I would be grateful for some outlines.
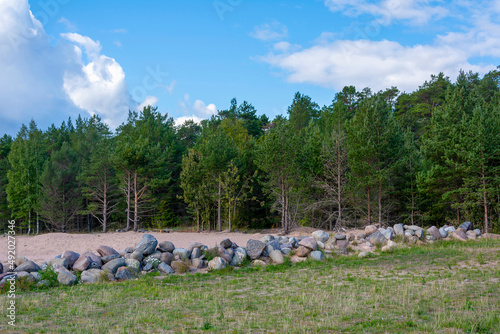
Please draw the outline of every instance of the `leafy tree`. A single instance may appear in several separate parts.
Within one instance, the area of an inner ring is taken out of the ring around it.
[[[10,210],[8,206],[7,197],[7,189],[8,179],[7,174],[11,167],[8,158],[11,148],[13,140],[11,136],[5,135],[0,139],[0,222],[7,223],[8,219],[10,219]],[[1,227],[3,228],[7,226],[2,224]]]

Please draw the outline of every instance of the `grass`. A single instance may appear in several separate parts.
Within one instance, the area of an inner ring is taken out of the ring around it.
[[[465,243],[449,241],[422,246],[406,247],[364,259],[353,256],[335,256],[323,262],[308,261],[295,264],[286,261],[283,265],[260,267],[244,267],[240,269],[216,271],[210,273],[168,277],[164,279],[151,275],[138,279],[124,282],[49,288],[19,292],[17,298],[17,331],[24,333],[235,333],[423,333],[500,333],[500,240],[479,240]],[[0,295],[0,306],[5,311],[9,299]],[[0,324],[0,332],[11,330],[5,321]]]

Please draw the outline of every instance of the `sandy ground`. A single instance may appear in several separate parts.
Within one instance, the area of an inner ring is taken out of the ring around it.
[[[67,250],[75,251],[81,254],[86,251],[91,251],[97,254],[96,250],[101,245],[109,246],[117,250],[123,250],[127,247],[134,247],[142,238],[143,233],[132,232],[120,233],[115,232],[111,233],[76,234],[62,233],[52,233],[35,236],[16,236],[16,255],[25,257],[39,264],[43,262],[51,259]],[[220,243],[224,239],[228,238],[232,241],[244,247],[249,239],[261,239],[264,234],[225,233],[207,232],[198,233],[186,232],[163,233],[153,232],[147,232],[154,236],[159,242],[166,241],[170,241],[177,247],[182,247],[187,248],[191,242],[200,242],[210,247]],[[0,237],[0,262],[6,264],[8,253],[7,249],[8,245],[8,237]]]

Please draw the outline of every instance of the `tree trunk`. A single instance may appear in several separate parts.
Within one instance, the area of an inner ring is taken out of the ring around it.
[[[378,222],[381,227],[382,225],[382,183],[383,182],[379,181],[378,202]]]
[[[198,207],[196,207],[196,212],[197,226],[197,230],[199,234],[200,231],[200,216]]]
[[[134,174],[134,231],[137,232],[138,228],[138,200],[137,181],[137,171],[135,171]]]
[[[127,194],[126,204],[127,202],[126,217],[127,222],[126,225],[126,231],[129,231],[130,229],[130,220],[131,222],[130,213],[130,209],[131,205],[130,201],[131,195],[131,173],[129,172],[127,172],[128,176],[127,185]]]
[[[371,202],[370,189],[369,187],[367,191],[368,205],[368,224],[371,224],[372,220],[371,217]]]
[[[37,216],[36,221],[36,233],[38,236],[39,232],[39,226],[40,228],[39,219],[39,215],[37,211],[36,216]]]
[[[217,221],[217,228],[220,233],[221,231],[221,191],[222,185],[221,187],[221,183],[219,180],[218,191],[218,198]]]
[[[484,216],[484,233],[488,233],[489,229],[488,215],[487,198],[486,184],[484,172],[484,165],[483,168],[482,180],[483,186],[483,196]]]
[[[28,230],[27,235],[30,235],[31,229],[31,210],[29,211],[28,226]]]

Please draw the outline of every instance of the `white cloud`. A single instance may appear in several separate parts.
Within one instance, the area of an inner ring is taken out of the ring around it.
[[[332,12],[342,12],[346,15],[351,16],[358,16],[362,14],[368,14],[377,17],[377,22],[387,25],[396,20],[400,20],[407,21],[415,25],[423,25],[434,19],[438,19],[447,16],[449,12],[446,8],[438,5],[434,5],[435,3],[439,4],[443,2],[436,0],[387,0],[379,1],[357,0],[325,0],[325,4]]]
[[[53,122],[58,123],[69,116],[73,117],[85,110],[91,115],[97,113],[113,127],[126,120],[129,108],[134,109],[137,104],[129,95],[124,72],[120,65],[113,59],[101,54],[101,44],[88,37],[73,33],[62,34],[62,43],[51,43],[41,23],[32,14],[27,0],[0,0],[0,74],[0,101],[0,116],[3,124],[11,124],[28,123],[32,117],[39,122],[41,126],[46,126]],[[8,131],[0,124],[0,131]],[[64,17],[60,22],[65,23]]]
[[[119,40],[115,40],[113,43],[114,45],[120,48],[123,46],[121,42]]]
[[[197,99],[191,105],[189,94],[185,93],[184,96],[184,100],[179,102],[183,115],[183,116],[176,118],[175,121],[176,125],[180,125],[186,120],[191,119],[197,123],[204,119],[208,119],[212,116],[217,114],[217,108],[215,104],[207,104],[201,100]]]
[[[394,41],[376,41],[362,40],[356,41],[342,40],[326,44],[320,44],[307,49],[292,53],[272,54],[260,59],[283,70],[288,74],[287,81],[295,83],[309,83],[338,90],[347,85],[354,85],[359,88],[369,87],[376,91],[395,86],[404,91],[413,91],[433,74],[443,72],[451,76],[457,73],[461,69],[484,73],[495,68],[492,64],[482,66],[469,64],[468,60],[471,55],[467,49],[447,44],[404,46]]]
[[[174,79],[169,85],[165,87],[166,90],[169,94],[170,95],[174,94],[173,93],[174,88],[177,83]]]
[[[275,21],[271,23],[267,23],[254,27],[254,30],[250,34],[251,37],[261,40],[266,41],[273,41],[285,39],[288,35],[288,28],[283,24],[279,22]]]
[[[144,108],[145,107],[150,106],[154,107],[157,105],[158,99],[157,97],[153,96],[147,96],[141,104],[136,108],[138,111],[142,111]]]
[[[65,17],[61,17],[57,22],[65,25],[67,30],[73,31],[76,30],[76,26],[72,23],[66,18]]]

